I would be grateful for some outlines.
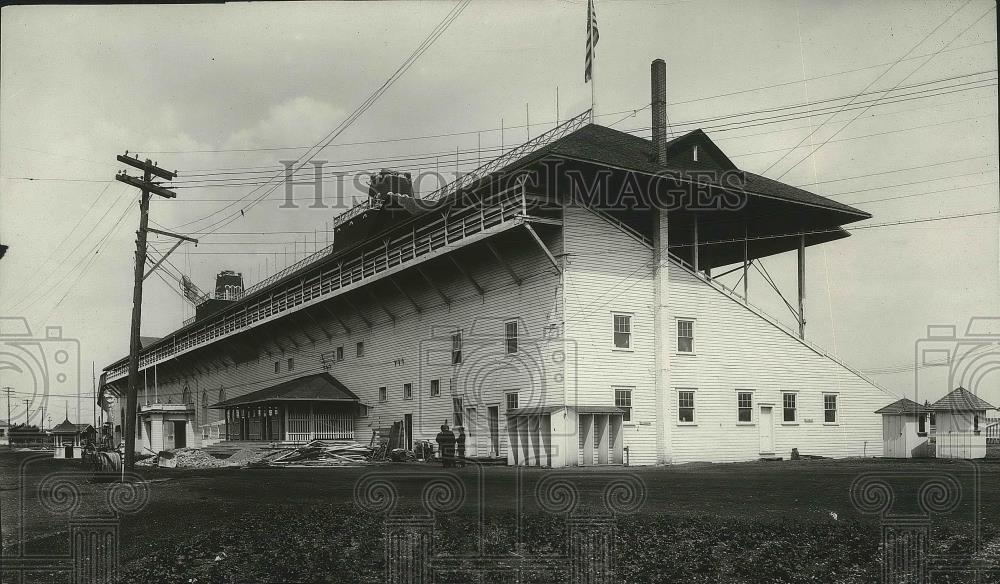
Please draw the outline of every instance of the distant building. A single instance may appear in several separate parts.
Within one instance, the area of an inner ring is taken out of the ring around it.
[[[965,388],[959,387],[940,399],[931,406],[935,413],[936,421],[936,457],[943,458],[977,459],[986,457],[987,435],[985,422],[987,411],[996,408]]]
[[[96,437],[96,430],[91,424],[77,424],[70,422],[68,418],[48,431],[51,436],[55,458],[82,459],[83,448],[87,441],[94,441]]]
[[[0,445],[7,445],[8,443],[10,425],[5,421],[0,421]]]
[[[914,458],[934,456],[934,452],[929,442],[929,419],[933,410],[912,400],[903,398],[874,412],[882,416],[883,426],[883,456],[889,458]]]

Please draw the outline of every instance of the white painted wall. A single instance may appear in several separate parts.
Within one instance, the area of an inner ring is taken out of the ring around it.
[[[883,429],[883,456],[891,458],[912,458],[928,456],[932,453],[928,450],[929,440],[926,432],[921,435],[918,431],[919,427],[919,416],[914,414],[907,414],[903,415],[882,415]],[[929,428],[929,421],[925,427]]]
[[[936,457],[941,458],[951,458],[970,459],[985,458],[986,452],[985,411],[975,412],[953,412],[937,411],[936,416]],[[979,432],[974,431],[974,415],[979,415]]]

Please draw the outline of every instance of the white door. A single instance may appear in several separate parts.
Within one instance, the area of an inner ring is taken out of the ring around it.
[[[759,418],[759,428],[760,454],[774,454],[773,426],[773,408],[770,406],[761,406]]]
[[[465,417],[466,445],[466,456],[472,457],[476,457],[480,455],[478,445],[478,420],[477,409],[474,407],[467,407]]]

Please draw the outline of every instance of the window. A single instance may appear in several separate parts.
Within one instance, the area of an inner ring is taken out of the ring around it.
[[[507,354],[512,354],[517,352],[518,348],[518,326],[517,321],[510,321],[505,324],[505,349]]]
[[[344,347],[339,345],[336,349],[336,361],[343,361],[344,359]]]
[[[506,409],[509,410],[517,409],[519,401],[519,394],[516,392],[510,392],[505,394],[506,404]]]
[[[434,379],[430,381],[430,394],[432,397],[436,397],[440,395],[440,379]]]
[[[359,357],[364,357],[364,343],[362,340],[361,342],[357,342],[356,347],[356,356]]]
[[[613,314],[613,333],[614,347],[618,349],[631,349],[631,315],[625,314]]]
[[[463,426],[463,398],[453,398],[453,406],[454,426]]]
[[[407,400],[412,399],[412,383],[404,383],[403,386],[403,399]]]
[[[752,392],[742,392],[737,392],[738,422],[743,423],[752,423],[753,396]]]
[[[279,361],[275,361],[274,364],[274,373],[279,373],[280,371],[280,363]]]
[[[694,334],[693,336],[694,320],[677,320],[677,331],[678,339],[677,352],[691,353],[694,352],[693,343]]]
[[[203,392],[201,401],[202,417],[202,422],[207,424],[208,418],[208,399],[207,392]]]
[[[783,393],[783,422],[794,422],[797,420],[796,393]]]
[[[925,414],[921,414],[918,419],[918,434],[925,435],[927,431],[926,428],[927,421],[927,417]]]
[[[288,371],[292,371],[294,368],[294,359],[292,358],[288,358],[287,361],[287,365]]]
[[[462,364],[462,331],[458,331],[452,334],[452,341],[451,358],[452,364]]]
[[[631,421],[631,405],[632,389],[624,388],[615,388],[615,406],[623,410],[623,422],[627,422]]]
[[[832,424],[838,422],[837,399],[837,395],[833,394],[826,394],[823,396],[824,402],[824,422]]]
[[[973,415],[973,431],[977,433],[980,431],[980,419],[978,414]]]
[[[378,398],[380,402],[387,402],[388,399],[387,394],[387,388],[385,387],[379,387],[378,394]]]
[[[694,391],[687,390],[678,392],[678,423],[689,423],[693,424],[695,420],[695,410]]]

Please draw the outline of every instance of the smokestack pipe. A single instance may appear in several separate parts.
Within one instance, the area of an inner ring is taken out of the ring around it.
[[[666,146],[667,142],[666,123],[666,67],[664,59],[656,59],[651,64],[651,101],[652,123],[652,137],[654,157],[655,162],[661,165],[666,165]]]

